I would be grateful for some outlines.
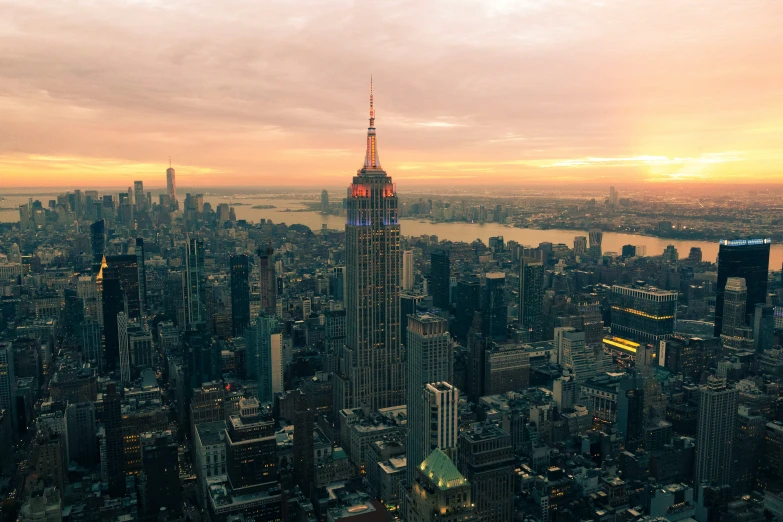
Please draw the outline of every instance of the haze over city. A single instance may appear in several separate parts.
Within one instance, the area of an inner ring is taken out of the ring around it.
[[[295,2],[116,1],[55,3],[6,0],[0,3],[0,75],[0,169],[3,187],[127,186],[130,179],[141,179],[150,187],[162,187],[162,174],[171,156],[182,186],[341,186],[362,153],[369,75],[374,77],[380,153],[384,166],[403,185],[537,184],[682,182],[779,183],[779,138],[783,125],[783,69],[778,68],[783,52],[778,23],[783,17],[782,2],[569,1]]]

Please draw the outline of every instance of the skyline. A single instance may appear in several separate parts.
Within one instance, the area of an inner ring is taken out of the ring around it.
[[[446,2],[361,4],[312,2],[306,8],[233,1],[217,14],[204,2],[104,2],[99,7],[85,2],[70,7],[30,5],[12,0],[4,2],[8,15],[0,28],[5,80],[0,87],[0,164],[5,188],[88,186],[124,187],[137,178],[155,189],[163,185],[170,155],[181,187],[313,186],[313,176],[331,188],[360,167],[369,76],[374,74],[378,131],[384,144],[384,167],[407,186],[450,184],[558,185],[678,182],[768,184],[778,180],[777,165],[783,157],[774,138],[783,127],[783,72],[772,66],[783,53],[774,22],[783,15],[783,4],[761,2],[727,3],[623,2],[465,2],[455,11]]]

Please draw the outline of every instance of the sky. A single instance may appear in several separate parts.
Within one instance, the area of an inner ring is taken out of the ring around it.
[[[71,0],[0,0],[0,187],[126,187],[139,178],[150,188],[163,186],[170,157],[181,186],[345,186],[363,162],[368,113],[369,81],[373,76],[380,164],[399,185],[499,185],[649,183],[783,183],[783,38],[780,32],[783,2],[775,0],[297,0]]]

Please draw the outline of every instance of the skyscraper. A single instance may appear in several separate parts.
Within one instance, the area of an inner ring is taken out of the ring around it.
[[[109,495],[114,498],[119,498],[125,495],[126,489],[124,465],[122,419],[121,404],[121,398],[115,383],[109,383],[103,401],[103,412],[102,420],[105,427],[106,455],[106,462],[109,490]]]
[[[574,256],[582,256],[586,253],[587,249],[587,238],[584,236],[575,236],[574,241]]]
[[[593,229],[588,232],[589,242],[589,253],[591,257],[595,260],[601,259],[602,251],[602,241],[603,233],[601,230]]]
[[[375,117],[371,86],[370,103],[370,123],[367,135],[367,147],[364,165],[358,172],[348,190],[346,233],[346,342],[340,371],[335,380],[336,402],[343,408],[365,404],[373,409],[404,404],[405,372],[399,335],[400,313],[400,227],[398,221],[398,201],[395,185],[380,165],[374,123]]]
[[[140,311],[141,315],[144,315],[146,311],[147,295],[147,283],[145,261],[145,257],[144,242],[143,238],[136,238],[135,247],[135,251],[137,263],[139,289]]]
[[[324,189],[321,194],[321,212],[324,213],[328,213],[329,209],[329,200],[328,191]]]
[[[456,319],[454,331],[452,332],[454,336],[464,343],[466,342],[468,331],[472,323],[475,311],[481,307],[481,289],[480,278],[471,276],[463,280],[457,282],[456,292],[455,315]]]
[[[241,336],[250,322],[250,301],[249,278],[249,259],[246,254],[230,256],[231,298],[232,332],[234,336]]]
[[[170,166],[166,171],[167,189],[167,193],[169,204],[173,207],[177,207],[178,203],[176,191],[176,185],[175,170]]]
[[[119,280],[123,294],[124,306],[129,319],[136,320],[141,317],[141,304],[138,259],[136,255],[116,255],[116,256],[106,256],[106,266],[103,270],[103,276],[104,282],[108,279],[115,279]]]
[[[0,342],[0,412],[5,410],[8,414],[12,424],[16,424],[16,375],[14,365],[14,348],[10,342]]]
[[[144,192],[143,181],[134,181],[134,201],[137,210],[143,208],[146,202],[146,198]]]
[[[486,274],[482,308],[482,333],[486,336],[498,340],[504,340],[507,335],[507,307],[505,297],[505,273],[501,272],[491,272]]]
[[[105,223],[102,219],[95,222],[90,225],[91,248],[92,256],[92,272],[97,274],[100,269],[105,251]]]
[[[117,317],[120,369],[121,381],[123,385],[130,385],[130,350],[128,334],[128,318],[124,312],[120,312]]]
[[[523,329],[528,332],[530,342],[543,341],[544,324],[543,303],[544,264],[540,262],[534,262],[526,258],[521,262],[520,277],[520,323]]]
[[[753,323],[753,336],[754,350],[758,353],[771,348],[775,345],[774,336],[775,319],[774,314],[775,307],[758,303],[755,308]]]
[[[275,315],[277,288],[275,270],[274,249],[269,245],[258,249],[257,253],[259,257],[260,281],[259,293],[261,302],[260,307],[262,313],[271,315]]]
[[[431,253],[430,293],[433,295],[433,305],[444,310],[450,310],[450,258],[448,250],[437,250]]]
[[[274,399],[274,394],[283,390],[282,336],[277,318],[273,315],[260,315],[252,322],[246,333],[247,373],[248,378],[256,379],[258,383],[258,398],[263,403],[271,403]]]
[[[413,289],[414,281],[414,269],[413,265],[414,261],[414,256],[413,251],[409,250],[403,251],[403,263],[402,286],[402,291],[410,291]]]
[[[187,328],[191,328],[203,321],[203,279],[204,275],[203,271],[204,261],[204,245],[201,239],[188,237],[185,252],[185,269],[183,276],[185,280],[183,283],[183,299],[185,307],[185,319]]]
[[[771,239],[742,239],[740,240],[721,240],[719,245],[717,287],[715,306],[715,319],[714,336],[719,337],[722,332],[724,290],[729,277],[740,277],[745,279],[747,288],[746,311],[754,310],[756,303],[766,303],[769,263]]]
[[[407,377],[408,437],[406,447],[407,456],[411,465],[407,470],[408,484],[412,483],[414,471],[429,453],[421,437],[429,418],[425,396],[425,386],[430,383],[444,382],[451,380],[452,345],[448,329],[448,321],[439,315],[422,313],[408,316],[407,347]]]
[[[471,484],[471,496],[481,520],[491,522],[500,522],[513,520],[514,500],[514,453],[511,436],[493,423],[472,427],[461,434],[458,444],[458,469]]]
[[[752,331],[746,324],[747,286],[744,278],[736,277],[728,278],[724,287],[724,294],[722,314],[722,332],[720,336],[722,345],[739,348],[750,348]]]
[[[724,379],[710,378],[709,383],[700,387],[697,432],[695,478],[696,485],[706,481],[718,486],[732,485],[732,450],[737,421],[739,393],[737,389],[728,387]]]

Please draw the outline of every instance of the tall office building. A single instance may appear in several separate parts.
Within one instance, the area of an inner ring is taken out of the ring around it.
[[[128,334],[128,320],[127,316],[124,312],[120,312],[117,317],[118,338],[119,350],[120,371],[121,381],[123,385],[130,385],[130,350]]]
[[[491,272],[486,274],[482,307],[481,326],[481,330],[484,335],[493,339],[500,340],[504,340],[507,335],[507,314],[508,312],[505,297],[505,273],[501,272]]]
[[[458,444],[458,469],[471,485],[471,495],[477,513],[482,521],[491,522],[505,522],[513,520],[514,498],[514,451],[510,435],[494,424],[474,427],[461,433]]]
[[[753,335],[754,351],[759,352],[772,348],[775,344],[774,336],[775,322],[775,307],[762,304],[756,304],[753,320]]]
[[[473,321],[475,311],[481,308],[481,283],[479,278],[475,276],[471,276],[457,282],[456,290],[455,315],[456,320],[453,335],[463,343],[466,343],[468,331]]]
[[[277,446],[273,421],[262,416],[258,399],[243,397],[239,403],[239,415],[230,415],[225,433],[226,451],[226,466],[229,481],[233,490],[237,492],[242,491],[252,492],[259,487],[272,484],[277,481]]]
[[[619,195],[614,186],[610,186],[610,193],[609,202],[612,207],[616,207],[618,203],[618,201]]]
[[[260,308],[262,313],[271,315],[275,314],[277,290],[277,283],[275,271],[275,266],[274,249],[269,245],[258,249],[257,253],[259,257],[260,284],[259,288],[260,298]]]
[[[170,431],[144,432],[140,438],[141,458],[144,474],[143,481],[144,485],[143,508],[145,515],[159,517],[164,508],[168,516],[173,516],[181,512],[182,507],[181,490],[179,480],[178,457],[178,444]]]
[[[185,252],[185,270],[183,273],[183,299],[185,307],[185,319],[187,328],[192,328],[204,321],[203,311],[204,259],[204,244],[202,239],[188,237]]]
[[[402,286],[402,291],[410,291],[413,289],[414,281],[414,256],[413,251],[409,250],[403,251],[403,263]]]
[[[176,191],[176,185],[175,170],[170,166],[166,171],[167,191],[168,201],[172,208],[178,207],[178,203]]]
[[[274,399],[274,394],[283,391],[282,336],[277,318],[272,315],[261,315],[252,321],[245,334],[246,340],[247,365],[246,369],[248,378],[258,380],[258,398],[263,403],[271,403]]]
[[[315,411],[311,408],[306,396],[300,389],[294,392],[294,440],[293,457],[294,479],[305,495],[310,495],[312,485],[315,479],[314,466],[314,443],[313,432],[315,421]]]
[[[739,393],[737,389],[726,386],[726,379],[710,378],[707,384],[700,386],[697,428],[695,477],[695,483],[709,482],[716,486],[731,485],[733,480],[732,471],[732,450],[737,422]]]
[[[587,251],[587,238],[584,236],[575,236],[574,239],[574,248],[573,246],[575,256],[584,256]]]
[[[540,262],[535,262],[526,258],[521,262],[520,277],[520,298],[519,313],[520,325],[528,334],[528,341],[533,342],[542,341],[544,336],[543,294],[544,274],[544,265]]]
[[[602,254],[602,244],[603,232],[597,229],[593,229],[588,232],[589,242],[589,252],[591,259],[597,260],[601,258]]]
[[[625,448],[632,452],[642,446],[644,438],[644,379],[639,373],[634,373],[622,378],[619,384],[617,394],[617,431],[623,439]]]
[[[677,291],[663,290],[652,287],[643,287],[619,285],[613,285],[612,289],[611,302],[611,326],[613,335],[625,337],[639,342],[657,341],[668,338],[673,334],[676,314],[678,295]]]
[[[425,410],[425,386],[430,383],[443,382],[451,380],[452,345],[448,329],[448,321],[440,316],[428,313],[421,313],[408,316],[407,367],[407,378],[408,436],[406,449],[410,465],[407,472],[408,484],[412,483],[414,470],[429,453],[425,447],[425,442],[421,438],[425,424],[429,422],[429,412]]]
[[[346,345],[339,374],[335,380],[335,391],[343,408],[364,404],[374,409],[404,404],[405,371],[399,335],[400,313],[400,227],[398,221],[398,201],[395,185],[380,165],[374,124],[375,116],[371,88],[370,103],[370,123],[367,136],[367,147],[364,165],[358,172],[348,190],[346,233]]]
[[[328,191],[324,189],[321,194],[321,212],[324,213],[328,213],[329,209],[329,198]]]
[[[249,258],[246,254],[230,256],[231,302],[232,326],[232,333],[234,337],[243,335],[245,329],[250,324],[250,300],[249,277]]]
[[[724,289],[724,294],[722,316],[722,331],[720,335],[721,341],[724,346],[739,348],[750,348],[752,331],[746,324],[747,288],[745,278],[732,277],[727,279]]]
[[[106,392],[103,397],[102,421],[105,427],[106,462],[109,490],[109,495],[114,498],[120,498],[124,496],[126,491],[126,485],[124,467],[123,438],[121,403],[121,397],[115,383],[108,383]]]
[[[0,414],[4,409],[9,415],[8,419],[14,426],[16,423],[16,375],[14,363],[14,349],[12,343],[0,341]]]
[[[104,362],[105,366],[109,371],[113,371],[117,366],[119,359],[119,343],[117,323],[118,314],[125,311],[122,287],[120,281],[114,278],[108,278],[101,281],[99,273],[98,281],[101,282],[102,290],[102,313],[104,329],[104,347],[105,353],[101,358]]]
[[[145,194],[144,192],[143,181],[134,181],[134,198],[136,209],[140,209],[144,207],[146,200]]]
[[[724,290],[729,277],[739,277],[745,279],[747,288],[746,312],[754,310],[757,303],[766,303],[771,239],[744,239],[742,240],[721,240],[717,259],[718,265],[717,287],[715,306],[715,321],[714,334],[718,338],[722,332]]]
[[[69,403],[64,416],[67,434],[68,456],[69,462],[88,468],[97,465],[98,461],[95,409],[95,403],[91,402]]]
[[[91,248],[92,258],[92,271],[95,275],[99,272],[105,252],[105,221],[102,219],[95,222],[90,225]]]
[[[147,310],[147,282],[145,260],[145,251],[143,238],[140,237],[135,240],[135,251],[138,276],[140,309],[140,313],[143,317]]]
[[[451,274],[449,250],[437,250],[431,253],[431,269],[429,286],[431,295],[433,296],[433,305],[444,310],[450,310],[450,272]]]
[[[129,319],[134,320],[138,320],[141,316],[141,304],[138,260],[136,255],[117,255],[106,257],[106,266],[101,273],[105,284],[107,279],[114,279],[119,280],[123,296],[124,306]]]

